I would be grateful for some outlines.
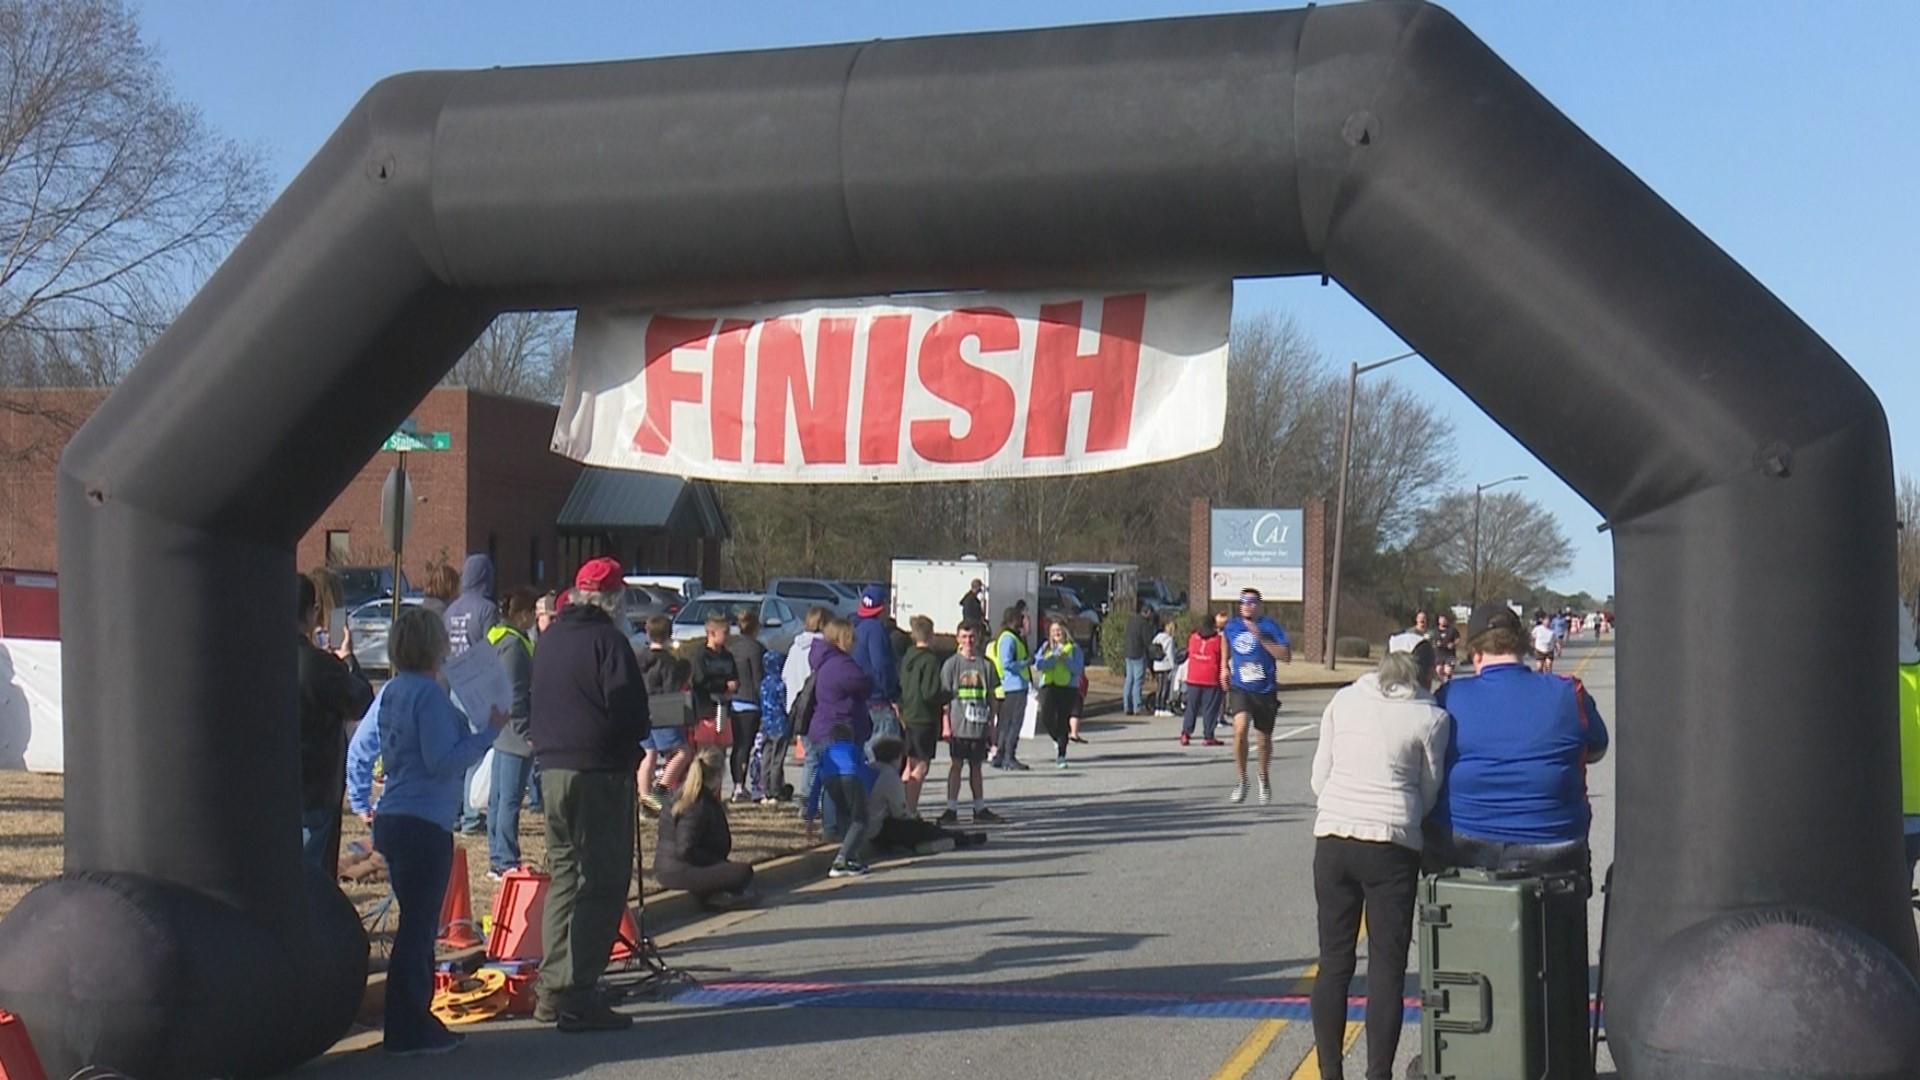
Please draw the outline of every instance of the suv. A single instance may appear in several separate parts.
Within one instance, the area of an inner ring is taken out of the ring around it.
[[[1138,581],[1136,585],[1136,598],[1141,603],[1150,604],[1156,612],[1170,612],[1182,610],[1187,606],[1187,597],[1184,592],[1176,594],[1172,586],[1162,579],[1151,578]]]
[[[394,567],[388,566],[348,566],[331,568],[341,581],[344,608],[353,609],[371,600],[393,595]],[[400,576],[401,595],[413,595],[414,591],[403,571]]]
[[[721,612],[731,623],[741,609],[757,609],[761,626],[757,638],[769,650],[785,653],[800,630],[800,615],[786,602],[772,595],[755,593],[709,592],[687,603],[673,618],[673,641],[676,646],[684,642],[701,639],[705,633],[705,622],[710,613]],[[737,627],[731,629],[730,633],[738,633]]]
[[[806,611],[816,605],[826,607],[842,618],[852,618],[859,604],[859,593],[843,583],[827,579],[790,577],[773,579],[768,582],[767,593],[784,601],[803,617]]]

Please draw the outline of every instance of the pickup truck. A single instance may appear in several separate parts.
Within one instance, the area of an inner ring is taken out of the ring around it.
[[[1156,612],[1185,610],[1187,604],[1187,594],[1183,591],[1176,592],[1171,584],[1160,578],[1139,579],[1136,584],[1136,595],[1139,602],[1151,605]]]

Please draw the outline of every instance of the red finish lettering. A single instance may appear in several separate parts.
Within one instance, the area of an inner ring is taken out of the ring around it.
[[[1097,351],[1089,356],[1078,352],[1082,313],[1081,301],[1041,306],[1023,455],[1029,459],[1066,456],[1072,397],[1083,392],[1091,395],[1086,446],[1088,452],[1126,449],[1129,439],[1146,302],[1145,293],[1107,297],[1104,302]]]
[[[710,407],[710,436],[712,451],[715,460],[737,462],[742,460],[746,351],[748,336],[754,324],[746,320],[725,320],[713,341],[712,384]]]
[[[667,453],[672,440],[672,405],[677,401],[696,403],[702,401],[703,379],[699,372],[677,370],[672,365],[673,353],[681,348],[704,347],[715,326],[714,320],[698,320],[655,315],[650,321],[645,336],[646,361],[644,370],[645,410],[643,420],[634,438],[635,447],[642,453],[661,455]]]
[[[815,351],[815,372],[810,382],[807,374],[803,341],[797,320],[781,318],[763,324],[757,355],[755,427],[755,462],[763,464],[785,464],[786,447],[786,418],[791,400],[803,461],[808,464],[840,464],[846,461],[848,403],[855,322],[851,319],[821,319]]]
[[[898,463],[911,315],[884,315],[874,320],[869,329],[861,417],[859,460],[862,465]]]
[[[917,419],[910,424],[910,437],[915,451],[927,461],[946,463],[977,463],[991,458],[1005,446],[1013,427],[1016,403],[1013,388],[997,373],[966,362],[962,345],[971,337],[977,344],[977,354],[1019,350],[1020,330],[1015,318],[1003,309],[981,308],[954,311],[940,318],[927,332],[919,355],[919,376],[928,391],[967,412],[969,418],[967,435],[956,436],[952,419]]]

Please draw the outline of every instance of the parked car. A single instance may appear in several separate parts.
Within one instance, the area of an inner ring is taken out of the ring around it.
[[[704,592],[704,587],[699,577],[687,575],[641,573],[623,576],[624,584],[666,589],[676,593],[688,600],[696,598]]]
[[[341,582],[344,606],[350,610],[378,597],[389,597],[393,595],[394,570],[393,566],[350,566],[333,568]],[[409,595],[414,591],[403,571],[400,576],[400,593]]]
[[[643,632],[646,620],[655,615],[665,615],[670,619],[679,613],[687,601],[678,592],[662,587],[627,584],[625,588],[625,613],[634,633]]]
[[[1042,585],[1039,590],[1039,606],[1043,618],[1064,617],[1077,640],[1086,641],[1096,638],[1100,621],[1100,613],[1091,606],[1071,587],[1057,585]]]
[[[1162,579],[1150,578],[1139,580],[1136,584],[1136,597],[1139,602],[1149,604],[1158,612],[1170,613],[1184,610],[1187,605],[1187,596],[1184,590],[1176,592],[1171,584]]]
[[[777,597],[761,593],[727,592],[708,592],[687,603],[674,618],[673,639],[675,644],[704,637],[706,620],[711,612],[723,612],[732,624],[740,610],[758,608],[761,626],[758,638],[764,646],[777,652],[786,652],[801,628],[801,618],[787,602]]]
[[[370,672],[390,675],[390,663],[388,655],[388,639],[392,616],[392,597],[388,596],[364,602],[349,609],[347,621],[352,649],[362,668]],[[403,596],[402,603],[407,606],[420,606],[423,598],[416,596]]]
[[[825,606],[843,618],[852,618],[859,604],[859,593],[842,582],[818,578],[785,577],[769,580],[766,591],[784,601],[804,618],[804,613],[813,606]]]

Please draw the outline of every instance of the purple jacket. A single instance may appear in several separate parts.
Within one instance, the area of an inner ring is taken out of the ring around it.
[[[872,723],[867,710],[872,679],[849,656],[823,637],[812,644],[809,655],[813,666],[815,686],[815,707],[807,733],[810,739],[827,740],[835,723],[845,722],[852,728],[856,742],[864,744],[872,733]]]

